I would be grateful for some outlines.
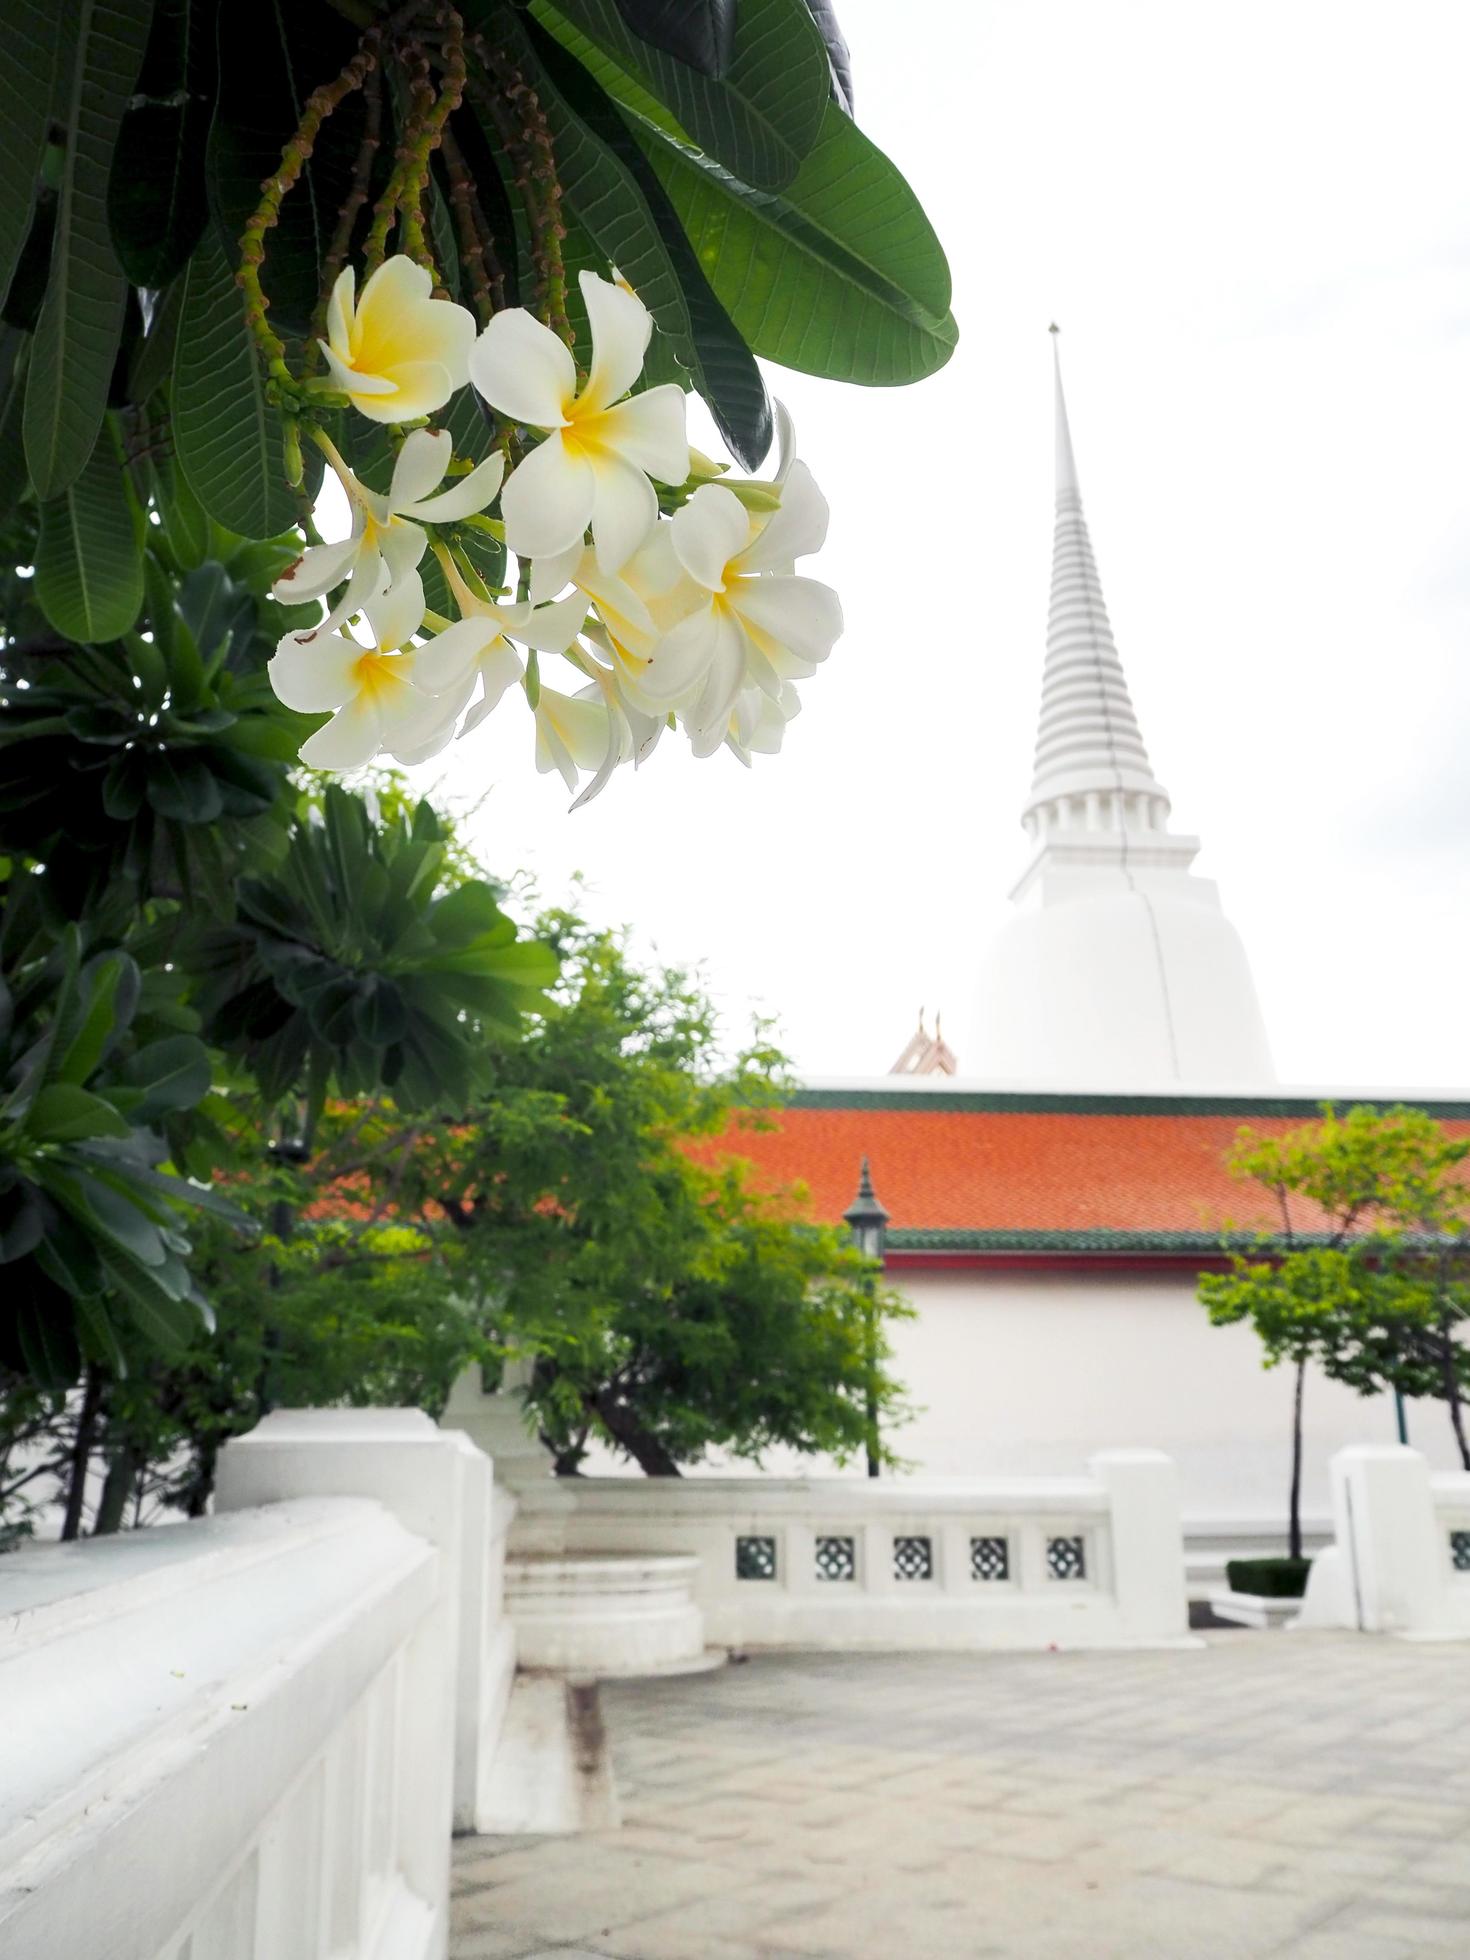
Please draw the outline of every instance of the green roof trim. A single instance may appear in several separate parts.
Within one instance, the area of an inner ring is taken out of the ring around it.
[[[1222,1257],[1225,1251],[1220,1235],[1197,1231],[1122,1230],[1101,1228],[1072,1230],[971,1229],[967,1228],[890,1228],[886,1241],[890,1251],[993,1252],[1148,1253]],[[1250,1234],[1236,1233],[1233,1242],[1246,1253],[1255,1251],[1258,1243]],[[1329,1244],[1326,1235],[1297,1235],[1297,1245]]]
[[[1320,1097],[1089,1094],[1062,1092],[931,1091],[868,1089],[800,1089],[793,1093],[787,1106],[804,1109],[926,1111],[949,1113],[1017,1113],[1158,1116],[1163,1115],[1316,1118],[1328,1100],[1339,1110],[1360,1105],[1381,1109],[1408,1106],[1443,1120],[1470,1119],[1470,1101],[1407,1095],[1396,1097],[1346,1092]]]

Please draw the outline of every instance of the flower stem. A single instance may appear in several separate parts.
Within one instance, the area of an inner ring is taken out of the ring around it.
[[[561,212],[561,194],[549,124],[534,89],[528,84],[509,47],[476,34],[466,43],[484,69],[484,80],[472,75],[467,85],[474,101],[492,117],[515,173],[514,181],[523,196],[531,232],[531,255],[536,275],[536,311],[570,348],[574,338],[566,313],[566,286],[562,244],[566,231]]]

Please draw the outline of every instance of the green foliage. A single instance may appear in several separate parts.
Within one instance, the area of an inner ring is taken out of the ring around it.
[[[569,1467],[594,1437],[630,1455],[648,1471],[665,1474],[717,1447],[754,1458],[775,1444],[845,1455],[865,1444],[869,1388],[887,1425],[901,1418],[898,1389],[886,1372],[885,1322],[901,1309],[888,1293],[874,1293],[845,1233],[804,1224],[790,1200],[758,1195],[738,1162],[698,1160],[690,1142],[717,1137],[737,1108],[756,1109],[781,1095],[784,1063],[762,1034],[730,1064],[719,1062],[712,1008],[700,989],[682,973],[637,971],[616,938],[556,913],[542,927],[564,958],[562,981],[524,1042],[495,1051],[490,1092],[465,1123],[402,1131],[352,1122],[343,1146],[328,1146],[323,1160],[342,1179],[383,1180],[402,1216],[449,1219],[455,1287],[481,1302],[502,1351],[535,1360],[529,1400],[544,1438]]]
[[[1320,1121],[1272,1138],[1242,1130],[1228,1160],[1233,1175],[1263,1187],[1282,1226],[1278,1234],[1257,1233],[1248,1245],[1234,1232],[1223,1241],[1229,1269],[1200,1276],[1198,1291],[1214,1325],[1249,1323],[1260,1339],[1266,1368],[1287,1361],[1296,1369],[1291,1516],[1293,1551],[1300,1549],[1299,1507],[1303,1385],[1308,1362],[1364,1395],[1393,1389],[1406,1396],[1434,1395],[1445,1400],[1466,1467],[1470,1460],[1461,1404],[1470,1388],[1470,1355],[1458,1336],[1470,1305],[1470,1195],[1463,1172],[1470,1141],[1449,1138],[1440,1124],[1418,1109],[1363,1106],[1341,1115],[1325,1106]]]
[[[406,815],[374,824],[360,801],[333,785],[324,794],[321,822],[298,825],[275,875],[242,882],[235,921],[205,933],[200,941],[201,1003],[210,1037],[250,1068],[268,1099],[279,1099],[303,1078],[309,1086],[311,1128],[331,1087],[348,1097],[386,1088],[405,1111],[423,1109],[451,1094],[460,1103],[488,1077],[495,1037],[511,1036],[557,971],[554,956],[541,943],[520,941],[489,885],[476,881],[440,889],[446,851],[439,821],[425,802]]]
[[[178,1208],[208,1206],[233,1215],[212,1193],[159,1170],[167,1151],[160,1131],[165,1118],[200,1101],[210,1086],[210,1059],[202,1043],[186,1034],[139,1042],[136,1029],[147,1016],[141,974],[129,955],[117,949],[83,957],[81,932],[72,926],[46,954],[20,960],[0,988],[0,1078],[9,1090],[0,1104],[0,1264],[3,1268],[8,1317],[0,1326],[0,1364],[52,1387],[72,1381],[85,1354],[119,1368],[123,1359],[120,1317],[158,1347],[181,1349],[209,1316],[193,1277]]]
[[[163,430],[198,506],[229,533],[260,540],[282,534],[303,514],[287,414],[296,410],[291,374],[259,359],[260,335],[275,336],[298,377],[309,374],[322,279],[360,247],[412,105],[397,78],[412,63],[395,37],[416,35],[441,60],[439,17],[365,0],[315,0],[291,9],[218,8],[208,0],[79,0],[63,8],[16,0],[0,87],[0,286],[6,323],[28,337],[16,395],[32,497],[47,505],[44,605],[56,631],[98,645],[126,633],[139,612],[139,547],[122,522],[124,487],[113,452],[131,456]],[[471,304],[481,266],[450,212],[474,207],[474,229],[507,277],[507,303],[529,302],[545,274],[547,224],[565,231],[566,268],[618,266],[646,298],[660,330],[650,374],[700,391],[741,463],[758,468],[773,431],[757,354],[830,377],[886,386],[932,372],[955,346],[945,257],[903,178],[850,120],[845,50],[828,8],[797,0],[709,0],[689,8],[652,0],[536,0],[528,10],[497,0],[467,0],[473,85],[448,118],[447,135],[472,174],[450,176],[442,155],[426,188],[428,231],[448,292]],[[297,143],[310,96],[341,73],[366,27],[384,31],[381,139],[370,147],[364,90],[348,88],[300,148],[297,185],[272,216],[255,328],[247,322],[241,240],[263,193]],[[488,91],[544,117],[558,207],[550,213]],[[361,171],[367,200],[340,241],[338,219]],[[567,302],[575,325],[581,307],[573,275]]]

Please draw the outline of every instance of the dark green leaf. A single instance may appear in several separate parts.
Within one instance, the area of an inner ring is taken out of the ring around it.
[[[281,415],[266,399],[265,378],[246,325],[243,299],[212,228],[206,232],[188,265],[174,376],[173,429],[178,459],[203,509],[229,530],[253,540],[272,537],[293,525],[298,509],[285,477]]]
[[[630,30],[651,46],[678,59],[708,77],[720,78],[727,72],[732,57],[736,22],[736,0],[615,0],[619,11]]]
[[[72,1142],[85,1138],[100,1136],[127,1138],[131,1133],[129,1124],[102,1098],[72,1083],[56,1082],[41,1089],[32,1106],[27,1123],[28,1132],[37,1138],[52,1143]]]
[[[105,410],[123,319],[127,285],[110,240],[106,203],[108,178],[119,124],[140,67],[152,0],[74,0],[62,12],[64,36],[59,54],[58,103],[65,144],[51,271],[29,368],[24,423],[26,459],[39,498],[53,499],[81,473],[97,440]]]
[[[55,0],[11,0],[6,10],[4,59],[0,63],[0,301],[4,301],[30,226],[50,118],[56,52],[67,13]]]
[[[13,461],[20,455],[26,370],[30,337],[17,327],[0,326],[0,453],[12,459],[12,466],[0,473],[0,521],[9,516],[25,487],[25,473]]]
[[[150,1123],[162,1114],[192,1108],[205,1096],[211,1084],[211,1065],[208,1051],[197,1037],[179,1034],[148,1044],[130,1059],[124,1071],[126,1082],[146,1089],[144,1100],[132,1113],[135,1122]]]
[[[161,289],[182,270],[208,218],[203,155],[209,128],[214,64],[214,48],[200,45],[207,35],[211,41],[216,9],[184,0],[156,0],[152,26],[138,84],[138,96],[123,118],[114,154],[108,199],[113,241],[126,276],[139,287]]]
[[[652,95],[665,128],[670,123],[747,184],[776,189],[791,182],[817,138],[829,93],[830,71],[825,47],[803,0],[740,0],[733,55],[724,77],[715,79],[649,46],[629,30],[613,0],[533,0],[533,16],[586,65],[615,100],[637,103]]]
[[[854,97],[850,53],[830,0],[806,0],[826,46],[832,73],[834,100],[850,115],[854,112]]]
[[[143,560],[124,473],[109,435],[95,445],[81,472],[58,497],[43,504],[35,576],[36,600],[54,628],[70,639],[95,644],[116,639],[130,628],[142,607],[144,592]]]

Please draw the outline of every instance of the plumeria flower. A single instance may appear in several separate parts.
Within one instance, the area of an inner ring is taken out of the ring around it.
[[[444,490],[437,490],[453,457],[453,440],[448,431],[415,430],[407,438],[398,455],[386,497],[365,486],[328,441],[322,445],[348,499],[352,528],[348,540],[309,547],[271,590],[277,601],[296,603],[320,598],[345,579],[346,587],[324,621],[297,636],[304,642],[337,628],[363,606],[415,573],[428,542],[423,523],[452,523],[484,510],[499,490],[505,462],[498,452]]]
[[[368,278],[358,299],[353,267],[345,267],[334,284],[327,312],[327,339],[321,342],[333,383],[363,415],[376,422],[397,423],[435,413],[465,383],[477,326],[472,314],[452,301],[433,299],[431,273],[402,253],[386,259]]]
[[[511,639],[549,654],[562,654],[571,643],[583,623],[586,607],[580,591],[540,608],[529,602],[497,603],[472,592],[449,553],[441,553],[441,563],[462,615],[418,651],[419,683],[446,701],[454,699],[453,716],[469,700],[478,681],[482,692],[459,729],[462,737],[480,724],[523,673],[523,662]]]
[[[504,310],[492,317],[469,357],[470,378],[480,394],[502,417],[545,432],[544,439],[515,469],[502,490],[501,507],[509,548],[532,558],[564,552],[582,539],[590,524],[600,570],[614,574],[634,555],[657,521],[657,500],[651,479],[682,485],[690,468],[683,391],[671,382],[628,396],[641,371],[653,324],[648,310],[628,288],[584,270],[579,281],[592,329],[592,363],[580,394],[572,355],[557,335],[522,308]]]
[[[577,791],[580,771],[595,770],[594,782],[599,789],[618,762],[632,750],[624,721],[611,710],[605,690],[595,683],[571,696],[542,685],[535,710],[537,772],[559,772],[570,791]],[[586,795],[577,798],[578,804],[586,800]]]
[[[804,464],[794,461],[782,487],[780,508],[768,514],[748,512],[731,490],[719,485],[703,485],[675,515],[669,527],[673,551],[699,594],[698,602],[661,640],[640,684],[650,701],[678,705],[694,740],[721,742],[742,689],[752,684],[778,700],[783,682],[811,675],[844,629],[840,601],[830,586],[790,571],[795,559],[819,548],[825,537],[828,508]]]
[[[304,743],[299,756],[308,766],[340,772],[363,766],[385,748],[401,760],[422,760],[448,740],[454,721],[448,704],[427,691],[417,670],[420,654],[407,644],[422,623],[423,599],[417,573],[365,607],[374,642],[370,647],[339,631],[304,645],[294,634],[284,637],[267,669],[274,691],[287,707],[306,713],[332,712],[332,719]]]
[[[786,681],[775,698],[755,687],[743,689],[738,697],[723,736],[723,744],[747,767],[751,766],[753,753],[776,754],[780,751],[787,723],[800,712],[801,704],[794,685]],[[697,755],[712,753],[711,749],[697,742],[691,745]]]
[[[682,569],[667,548],[668,524],[660,522],[651,538],[618,574],[604,574],[598,566],[595,550],[577,543],[564,553],[538,559],[532,563],[529,590],[533,601],[560,591],[569,583],[595,609],[596,621],[586,635],[618,680],[620,695],[630,709],[660,718],[666,710],[642,696],[638,684],[665,630],[704,595],[692,587],[683,602],[674,589],[683,579]]]

